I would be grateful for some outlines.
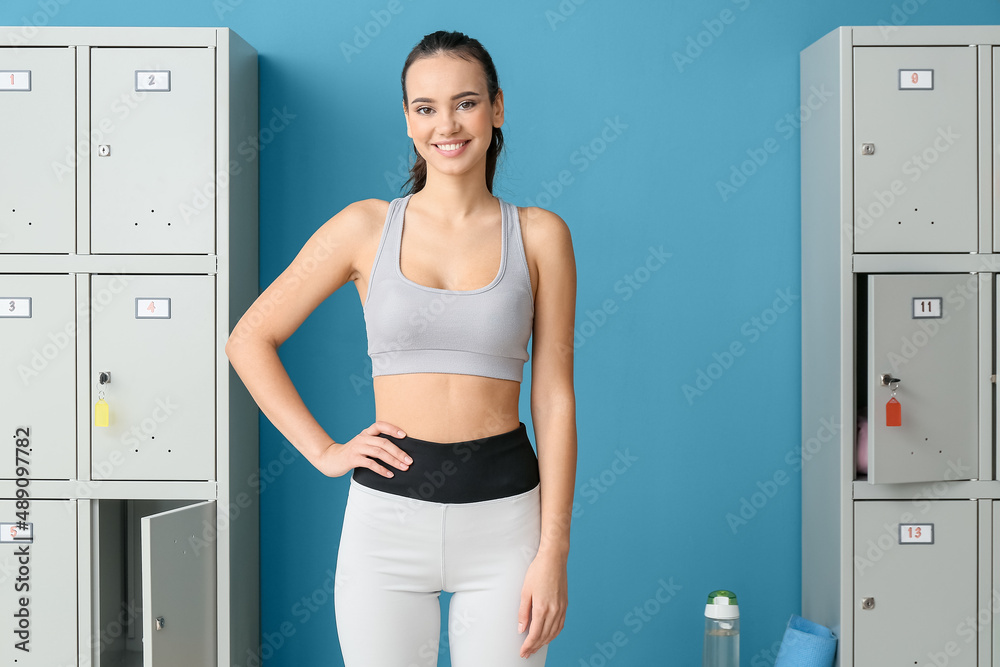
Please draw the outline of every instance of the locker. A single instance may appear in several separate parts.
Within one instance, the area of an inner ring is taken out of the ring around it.
[[[5,352],[0,360],[0,433],[10,439],[19,428],[31,442],[31,451],[26,453],[30,463],[31,477],[38,479],[72,479],[76,474],[76,312],[76,292],[73,275],[0,275],[0,336]],[[17,462],[12,455],[0,457],[0,479],[14,479]]]
[[[971,470],[970,478],[978,478],[978,274],[932,274],[924,275],[872,275],[868,277],[868,347],[869,483],[892,483],[957,479],[955,470]],[[891,425],[893,386],[901,417],[899,426]]]
[[[91,55],[91,131],[98,145],[91,149],[92,253],[162,254],[167,253],[207,254],[215,252],[215,49],[204,48],[93,48]]]
[[[13,498],[0,501],[0,579],[4,582],[0,596],[0,614],[7,624],[4,641],[0,645],[0,656],[5,664],[20,667],[71,667],[77,665],[77,571],[76,564],[77,542],[76,500],[30,500],[19,508]],[[26,534],[24,530],[11,530],[11,524],[19,521],[18,512],[25,512],[32,529]]]
[[[216,583],[215,502],[148,500],[99,500],[94,503],[96,535],[95,573],[96,623],[91,643],[93,663],[103,665],[143,665],[147,667],[181,667],[216,664],[217,638],[215,627],[217,608]]]
[[[888,665],[946,664],[950,667],[977,667],[976,628],[961,633],[956,631],[977,615],[977,501],[868,501],[855,503],[854,588],[854,667],[884,667]]]
[[[855,199],[854,250],[860,253],[916,252],[976,252],[978,238],[977,59],[975,47],[854,47],[854,195]]]
[[[76,141],[75,118],[76,86],[76,51],[73,47],[53,48],[9,48],[0,48],[0,139],[4,157],[0,164],[0,253],[71,253],[75,251],[76,200]]]
[[[110,413],[108,427],[92,426],[92,474],[95,479],[146,480],[215,480],[215,280],[213,276],[182,275],[93,275],[91,283],[94,312],[92,317],[91,404],[96,404],[102,391]],[[109,381],[102,385],[100,374],[106,373]]]

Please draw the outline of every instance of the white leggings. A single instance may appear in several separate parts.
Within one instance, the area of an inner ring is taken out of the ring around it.
[[[439,597],[441,591],[451,592],[448,641],[452,667],[543,667],[547,646],[525,660],[519,655],[528,631],[517,633],[520,597],[525,574],[538,549],[540,530],[540,499],[538,487],[519,495],[479,502],[449,504],[418,500],[369,488],[352,480],[336,567],[335,598],[337,628],[346,667],[436,667],[441,635]]]

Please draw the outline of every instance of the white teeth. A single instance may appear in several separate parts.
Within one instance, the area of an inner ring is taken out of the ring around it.
[[[438,148],[444,151],[453,151],[465,145],[468,142],[460,142],[462,143],[448,144],[437,144]]]

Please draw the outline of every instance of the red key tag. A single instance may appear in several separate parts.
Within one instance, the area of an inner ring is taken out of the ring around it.
[[[886,406],[886,427],[901,427],[901,405],[895,397],[891,397]]]

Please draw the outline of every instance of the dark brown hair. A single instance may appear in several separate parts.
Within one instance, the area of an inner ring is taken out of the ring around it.
[[[483,68],[487,85],[487,91],[491,104],[495,102],[500,89],[494,64],[489,54],[479,41],[459,32],[438,31],[427,35],[412,49],[406,60],[402,71],[401,82],[404,105],[407,104],[406,75],[410,66],[419,59],[440,54],[449,54],[466,60],[479,62]],[[488,190],[492,193],[497,162],[504,145],[503,135],[500,128],[494,126],[490,146],[487,151],[486,182]],[[413,194],[422,190],[426,182],[426,162],[417,151],[414,144],[415,161],[410,170],[410,178],[405,182],[411,186],[408,194]]]

